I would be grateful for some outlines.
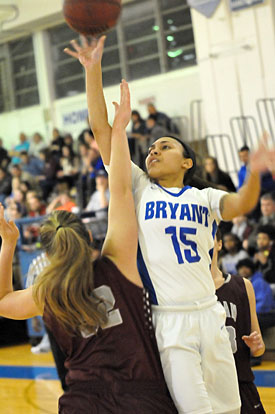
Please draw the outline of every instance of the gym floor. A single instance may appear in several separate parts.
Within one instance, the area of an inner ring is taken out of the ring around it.
[[[58,410],[57,400],[62,393],[51,352],[37,355],[31,353],[30,344],[0,348],[0,398],[1,414],[56,414]],[[261,366],[255,368],[255,380],[267,414],[275,414],[275,362],[264,361]]]

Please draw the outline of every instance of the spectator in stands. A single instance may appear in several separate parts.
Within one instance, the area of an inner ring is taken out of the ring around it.
[[[15,221],[23,217],[24,216],[24,212],[23,212],[20,204],[13,200],[11,200],[8,204],[5,210],[5,219],[8,220]]]
[[[28,193],[27,196],[28,217],[34,217],[41,216],[46,214],[46,206],[35,192],[31,192],[31,194]]]
[[[132,123],[131,132],[127,133],[128,137],[128,141],[130,150],[131,159],[142,168],[144,168],[144,163],[147,152],[147,129],[145,120],[141,116],[139,112],[134,109],[131,114],[131,119]]]
[[[9,158],[8,151],[4,148],[3,147],[3,141],[0,137],[0,165],[1,167],[6,168],[8,165],[10,161],[10,156]]]
[[[246,145],[245,145],[239,149],[239,158],[242,164],[242,165],[238,173],[238,191],[244,183],[247,175],[247,169],[249,161],[250,151],[249,147]]]
[[[74,185],[78,175],[79,167],[78,157],[75,154],[72,147],[65,144],[62,148],[62,155],[60,159],[60,164],[61,170],[58,171],[57,174],[59,181],[66,182],[70,188]]]
[[[260,201],[261,203],[261,210],[262,216],[260,219],[260,225],[267,225],[265,224],[275,225],[275,195],[271,193],[267,193],[263,195],[262,196]]]
[[[55,152],[51,153],[48,149],[40,150],[40,158],[44,163],[44,169],[41,174],[38,178],[39,182],[42,192],[43,196],[43,200],[47,201],[50,194],[54,189],[54,188],[57,183],[57,174],[60,169],[59,159]]]
[[[69,194],[69,192],[62,192],[61,194],[54,198],[50,204],[48,206],[46,210],[48,214],[55,210],[63,210],[71,212],[76,212],[77,205],[76,204],[72,199]]]
[[[27,137],[22,131],[19,136],[19,139],[20,143],[15,146],[12,151],[9,152],[9,154],[12,158],[11,162],[13,163],[11,164],[19,164],[21,161],[20,156],[20,152],[22,151],[26,151],[28,152],[30,144],[27,139]]]
[[[243,246],[249,253],[251,256],[255,253],[258,228],[263,225],[268,225],[275,226],[275,204],[274,197],[272,193],[268,193],[263,195],[260,199],[260,204],[261,216],[257,224],[254,225],[254,228],[248,239],[244,241]]]
[[[235,234],[242,242],[247,239],[253,230],[253,225],[251,224],[246,216],[240,216],[233,218],[232,223],[233,221],[233,225],[231,229],[231,233]]]
[[[80,190],[84,197],[84,208],[86,205],[87,201],[95,189],[95,178],[97,171],[104,169],[104,166],[98,150],[94,149],[95,148],[88,147],[87,151],[83,157],[81,163],[82,167],[81,176],[81,181],[78,182],[82,188]]]
[[[162,126],[168,131],[173,134],[179,134],[179,131],[177,127],[172,121],[170,117],[164,113],[158,111],[153,103],[149,103],[147,106],[148,113],[149,115],[148,120],[151,115],[154,115],[155,118],[157,123],[158,124]]]
[[[50,146],[50,151],[56,154],[56,155],[60,157],[61,155],[61,150],[64,144],[64,140],[63,136],[61,136],[59,131],[57,128],[53,128],[52,135],[52,140]]]
[[[44,141],[42,136],[40,133],[36,132],[33,136],[31,141],[28,153],[29,155],[34,157],[39,158],[39,154],[41,150],[45,149],[47,146],[47,145]]]
[[[257,251],[254,256],[254,260],[256,269],[262,273],[264,278],[268,283],[272,285],[271,287],[275,295],[275,246],[274,242],[275,238],[275,228],[270,225],[264,225],[259,227],[258,226],[257,237]]]
[[[236,192],[236,189],[229,174],[228,174],[220,169],[218,163],[217,159],[211,156],[209,156],[204,159],[204,167],[203,178],[212,183],[216,184],[220,189],[232,192]]]
[[[20,188],[15,188],[10,196],[5,199],[5,204],[8,208],[10,205],[11,204],[16,203],[19,213],[20,211],[21,216],[25,216],[27,214],[27,210],[25,194]]]
[[[156,140],[162,137],[169,135],[169,132],[167,128],[163,125],[157,123],[157,118],[155,114],[150,114],[146,122],[146,124],[148,135],[147,134],[148,140],[147,145],[149,146]]]
[[[236,235],[231,233],[228,233],[223,236],[223,243],[224,249],[226,253],[221,259],[221,265],[223,273],[228,273],[232,275],[236,275],[237,271],[236,264],[241,260],[249,257],[246,251],[241,248],[241,244],[240,240]]]
[[[12,181],[12,179],[10,174],[2,167],[0,167],[0,202],[3,203],[6,197],[10,195],[12,190],[12,185],[11,187]]]
[[[85,132],[89,132],[92,136],[93,134],[89,124],[89,120],[88,115],[86,120],[87,122],[87,127],[83,129],[79,136],[78,137],[78,146],[84,143],[85,143],[85,141],[84,136]]]
[[[29,173],[32,177],[36,177],[41,176],[41,175],[44,169],[44,161],[39,158],[37,158],[34,156],[29,156],[29,154],[25,151],[21,151],[20,155],[21,163],[20,161],[20,166],[23,172]]]
[[[108,187],[108,176],[106,170],[99,170],[96,174],[96,189],[91,196],[89,201],[85,209],[87,211],[95,212],[97,218],[107,217],[107,208],[109,203],[110,195]],[[102,209],[106,209],[103,212]]]
[[[12,189],[14,189],[14,181],[16,181],[18,185],[17,186],[18,189],[21,181],[27,181],[29,182],[31,186],[35,186],[36,182],[35,183],[35,179],[32,175],[25,171],[22,171],[22,170],[19,164],[14,164],[16,165],[12,165],[10,171],[12,178]]]

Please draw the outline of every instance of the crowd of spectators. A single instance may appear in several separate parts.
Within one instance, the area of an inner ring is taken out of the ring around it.
[[[24,218],[33,218],[42,216],[56,209],[63,209],[77,213],[85,212],[87,223],[95,217],[107,220],[107,210],[109,198],[108,185],[108,180],[99,151],[90,128],[85,129],[75,142],[70,134],[62,136],[57,128],[53,128],[51,141],[47,143],[39,133],[35,133],[29,141],[24,133],[19,134],[19,143],[9,151],[3,147],[3,143],[0,138],[0,200],[6,208],[5,213],[7,218],[13,220]],[[37,245],[39,224],[28,224],[27,220],[23,230],[23,241],[22,248],[26,250],[35,249]]]

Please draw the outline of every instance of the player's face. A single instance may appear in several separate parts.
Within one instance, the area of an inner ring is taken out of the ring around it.
[[[177,141],[172,138],[168,137],[163,137],[154,142],[151,146],[148,151],[148,155],[146,159],[146,166],[149,176],[154,179],[159,179],[167,175],[178,175],[184,172],[184,170],[192,167],[192,159],[185,159],[183,155],[183,148],[181,144]]]

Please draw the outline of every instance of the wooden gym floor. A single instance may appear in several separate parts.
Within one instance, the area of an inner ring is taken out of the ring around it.
[[[3,348],[0,348],[0,410],[1,414],[57,414],[57,401],[62,392],[55,368],[51,353],[35,355],[30,352],[31,345],[20,345]],[[264,361],[261,366],[255,368],[255,380],[267,414],[275,414],[275,362],[270,362]]]

